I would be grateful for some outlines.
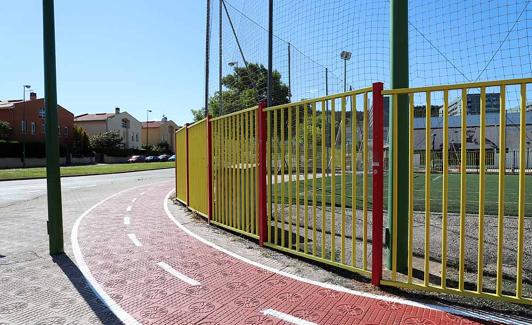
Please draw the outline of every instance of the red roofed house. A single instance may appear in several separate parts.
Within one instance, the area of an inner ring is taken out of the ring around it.
[[[9,139],[14,140],[28,142],[45,142],[45,111],[44,98],[37,98],[36,92],[30,92],[30,99],[26,101],[20,100],[0,101],[0,120],[9,122],[13,130]],[[72,129],[74,124],[74,115],[62,106],[58,105],[58,132],[60,143],[66,145],[71,145],[73,138],[73,133]]]
[[[124,147],[137,149],[141,148],[141,123],[135,118],[127,112],[120,112],[120,108],[116,107],[114,113],[83,114],[75,117],[74,122],[78,126],[83,128],[89,136],[95,135],[111,131],[118,131],[123,139]]]
[[[169,120],[164,116],[161,121],[150,121],[142,123],[142,144],[156,145],[162,142],[166,142],[170,145],[171,150],[175,152],[174,141],[175,136],[175,132],[178,128],[177,124],[171,120]]]

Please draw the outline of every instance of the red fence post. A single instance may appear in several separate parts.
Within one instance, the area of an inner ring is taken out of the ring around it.
[[[376,286],[380,285],[382,277],[383,235],[383,172],[384,168],[383,149],[383,132],[384,119],[383,96],[382,94],[383,86],[382,82],[373,83],[373,88],[372,92],[373,96],[373,202],[372,251],[372,276],[371,283]]]
[[[189,123],[185,123],[185,131],[186,151],[186,203],[187,207],[190,206],[189,195],[189,142],[188,129]]]
[[[258,124],[257,135],[257,160],[258,176],[257,187],[258,215],[259,245],[263,246],[265,241],[267,241],[267,195],[266,172],[266,145],[267,135],[266,114],[263,109],[266,108],[266,101],[264,100],[259,103],[257,111]]]
[[[207,114],[207,121],[206,119],[207,127],[207,152],[208,186],[208,222],[210,223],[212,216],[213,195],[212,170],[212,137],[211,120],[210,122],[211,116]]]

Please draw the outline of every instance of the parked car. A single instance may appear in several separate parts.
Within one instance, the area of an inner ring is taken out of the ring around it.
[[[168,160],[169,161],[175,161],[176,158],[175,155],[173,155],[169,157]]]
[[[145,156],[141,155],[134,155],[132,156],[128,159],[129,164],[130,163],[134,163],[143,162],[145,161]]]
[[[167,154],[163,154],[159,156],[158,157],[159,161],[166,161],[168,160],[170,156]]]
[[[158,156],[148,156],[147,158],[146,156],[145,162],[155,162],[159,161],[159,160]]]

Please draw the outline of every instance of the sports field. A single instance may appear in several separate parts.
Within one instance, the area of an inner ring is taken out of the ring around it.
[[[485,174],[485,193],[484,208],[485,214],[498,215],[498,189],[499,183],[497,174]],[[518,215],[518,175],[505,175],[505,215]],[[479,174],[467,174],[466,181],[467,213],[478,213]],[[448,183],[448,212],[455,213],[460,213],[460,174],[450,172]],[[442,174],[436,173],[431,175],[431,212],[441,212],[442,204],[443,178]],[[425,211],[425,173],[414,173],[414,203],[416,211]],[[325,188],[326,201],[327,205],[331,204],[332,191],[331,184],[331,176],[316,179],[316,201],[319,206],[322,202],[322,192]],[[532,175],[526,175],[525,180],[525,212],[526,216],[532,216]],[[362,209],[363,199],[363,174],[356,174],[356,202],[357,209]],[[346,188],[345,192],[346,200],[346,207],[351,208],[353,204],[353,189],[352,174],[347,174],[345,178]],[[335,206],[341,206],[342,189],[341,176],[335,175]],[[312,174],[307,181],[307,202],[312,205],[313,199],[313,187]],[[278,185],[278,196],[280,201],[281,192],[280,186],[284,186],[284,202],[288,203],[288,180],[285,183]],[[301,205],[304,201],[305,196],[304,187],[304,180],[299,180],[299,198]],[[372,197],[372,178],[368,176],[368,205],[371,209]],[[384,183],[384,198],[385,210],[387,207],[388,180],[385,174]],[[295,203],[296,197],[296,181],[291,181],[292,202]],[[322,181],[325,181],[325,187],[322,186]]]

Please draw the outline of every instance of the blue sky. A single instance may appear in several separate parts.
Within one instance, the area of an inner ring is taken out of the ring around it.
[[[205,22],[205,1],[181,1],[169,0],[145,1],[139,0],[117,1],[99,0],[83,1],[55,0],[58,102],[76,115],[89,112],[112,112],[117,105],[143,122],[146,118],[146,108],[151,108],[150,119],[160,119],[164,113],[179,124],[192,120],[190,109],[202,107],[203,101]],[[0,55],[0,100],[22,98],[22,84],[30,84],[41,98],[44,94],[42,43],[42,0],[2,0],[0,4],[0,37],[2,44]]]

